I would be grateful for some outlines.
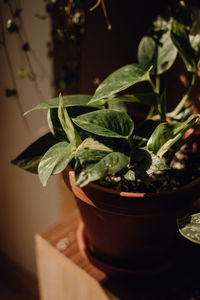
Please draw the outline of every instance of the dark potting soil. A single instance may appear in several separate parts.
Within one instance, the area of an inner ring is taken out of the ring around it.
[[[120,191],[139,193],[156,193],[166,191],[174,190],[191,182],[196,179],[200,177],[200,155],[199,151],[193,152],[191,151],[191,147],[187,146],[183,146],[181,150],[178,151],[171,165],[171,169],[164,171],[158,172],[150,175],[144,180],[138,179],[135,181],[129,181],[124,179],[123,175],[110,175],[96,182],[97,184]]]

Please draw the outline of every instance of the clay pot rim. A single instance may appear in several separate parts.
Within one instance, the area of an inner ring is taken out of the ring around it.
[[[189,183],[174,190],[161,192],[155,193],[135,193],[129,192],[117,191],[113,189],[101,186],[91,182],[87,185],[81,188],[82,189],[87,188],[85,187],[90,186],[93,188],[97,190],[115,195],[118,195],[122,197],[137,198],[143,198],[147,197],[156,198],[160,195],[160,196],[164,196],[173,195],[179,192],[182,192],[187,189],[199,184],[200,186],[200,177],[197,178]],[[73,178],[74,176],[74,171],[69,171],[69,173],[73,173]],[[81,187],[76,186],[79,188]],[[75,180],[74,183],[75,185]]]

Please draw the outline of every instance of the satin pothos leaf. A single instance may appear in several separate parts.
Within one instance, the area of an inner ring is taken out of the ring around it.
[[[87,106],[90,99],[91,99],[91,95],[79,94],[81,95],[76,94],[78,95],[67,95],[63,96],[63,103],[64,107],[83,106]],[[50,99],[40,104],[39,104],[26,112],[25,115],[29,113],[30,112],[37,110],[53,108],[58,108],[59,106],[59,97],[55,97],[55,98]]]
[[[131,162],[130,166],[133,165],[133,167],[124,175],[125,179],[132,181],[134,181],[138,179],[143,179],[149,175],[156,172],[165,170],[169,169],[169,168],[161,158],[150,151],[148,149],[144,147],[145,148],[139,148],[135,151],[133,153],[131,157]]]
[[[197,244],[200,244],[200,213],[196,213],[185,217],[183,218],[177,219],[177,223],[179,231],[185,238]]]
[[[140,103],[148,106],[152,106],[156,107],[157,105],[157,99],[158,95],[156,93],[152,92],[147,92],[149,93],[145,93],[127,94],[118,96],[112,97],[114,98],[105,99],[105,103],[107,102],[109,105],[116,102],[134,103]]]
[[[68,142],[64,141],[58,143],[53,146],[45,153],[40,162],[38,168],[38,175],[40,180],[44,187],[45,186],[46,186],[48,180],[51,174],[56,174],[60,172],[65,169],[74,156],[76,147],[75,146],[75,141],[69,144]]]
[[[64,106],[63,99],[61,95],[60,96],[60,100],[58,110],[58,117],[62,126],[62,127],[65,132],[68,139],[71,143],[74,142],[76,142],[77,146],[81,143],[81,139],[72,122],[65,107]]]
[[[75,170],[75,181],[76,185],[82,187],[93,181],[95,181],[108,175],[116,174],[116,173],[120,171],[128,165],[130,161],[129,157],[128,157],[122,153],[118,152],[107,153],[102,151],[101,153],[98,151],[94,151],[92,156],[92,154],[90,150],[89,149],[90,154],[85,152],[84,155],[85,156],[89,157],[88,161],[86,160],[80,161],[82,162],[82,166],[79,165]],[[83,162],[84,161],[84,165]]]
[[[170,34],[172,19],[170,18],[164,18],[159,16],[153,24],[152,28],[148,35],[144,36],[141,40],[138,49],[138,61],[143,67],[147,68],[153,65],[152,73],[157,74],[161,74],[165,72],[170,69],[174,62],[176,58],[177,54],[177,50],[173,43],[171,39]]]
[[[74,123],[82,129],[97,135],[106,137],[121,138],[128,138],[132,134],[134,126],[134,124],[132,120],[129,116],[129,115],[124,112],[117,111],[108,109],[104,110],[100,110],[81,115],[76,118],[72,119]]]
[[[161,157],[179,140],[180,140],[185,132],[195,124],[200,117],[200,115],[196,114],[194,114],[189,117],[186,121],[182,122],[165,122],[158,125],[152,134],[147,143],[147,148],[151,151],[157,155]]]
[[[132,86],[137,83],[145,81],[148,81],[149,79],[150,68],[146,69],[141,66],[137,64],[129,64],[131,65],[126,65],[117,70],[112,73],[100,84],[96,90],[94,95],[90,101],[89,100],[89,104],[91,104],[96,102],[102,99],[109,98],[116,94],[117,93],[126,89],[131,86]]]
[[[85,139],[79,146],[76,151],[77,152],[79,151],[88,149],[93,150],[99,150],[103,151],[112,152],[113,150],[102,143],[90,137],[89,137]]]
[[[197,67],[196,65],[196,61],[195,56],[196,58],[195,52],[191,45],[191,43],[189,37],[189,33],[186,26],[175,19],[174,19],[172,24],[171,37],[175,46],[176,46],[181,57],[189,73],[190,72],[195,72]]]
[[[95,149],[84,149],[82,150],[76,151],[75,157],[83,167],[84,168],[88,168],[89,165],[96,163],[106,156],[106,155],[110,153],[110,151]]]
[[[55,144],[58,143],[58,139],[57,139],[50,133],[46,134],[35,141],[28,147],[19,155],[14,159],[10,162],[13,164],[17,166],[26,171],[37,174],[38,172],[38,166],[41,159],[47,150]]]

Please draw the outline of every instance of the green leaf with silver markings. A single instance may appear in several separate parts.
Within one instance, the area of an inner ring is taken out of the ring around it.
[[[121,138],[127,138],[132,134],[134,126],[134,124],[132,120],[129,115],[124,112],[117,111],[108,109],[104,110],[100,110],[81,115],[76,118],[72,119],[73,122],[82,129],[97,135],[106,137]]]
[[[88,168],[88,164],[89,165],[96,163],[106,156],[106,155],[110,153],[110,152],[104,150],[92,149],[85,149],[77,151],[76,150],[75,157],[83,167],[84,168]]]
[[[125,112],[127,112],[127,109],[125,103],[121,101],[117,101],[113,102],[109,102],[108,104],[108,108],[114,110]]]
[[[148,35],[144,36],[141,40],[138,49],[138,61],[143,67],[147,68],[153,65],[152,73],[157,74],[161,74],[167,71],[173,64],[176,58],[177,54],[177,50],[172,41],[170,36],[170,32],[172,20],[171,18],[164,18],[160,16],[153,22],[153,25]]]
[[[38,172],[39,178],[44,187],[45,186],[46,186],[48,180],[51,174],[56,174],[60,172],[65,169],[65,168],[69,163],[74,156],[76,148],[75,146],[75,142],[69,143],[65,141],[63,141],[56,144],[49,149],[42,158],[39,164],[38,168]]]
[[[189,116],[189,118],[184,122],[165,122],[158,125],[152,134],[149,140],[148,139],[147,147],[148,149],[156,154],[161,157],[179,140],[180,140],[185,132],[195,124],[200,117],[200,115],[196,114]]]
[[[156,172],[169,169],[169,168],[162,159],[146,148],[138,148],[131,156],[131,164],[129,165],[133,165],[132,169],[131,169],[124,175],[125,179],[132,181],[134,181],[137,179],[143,179],[149,175]]]
[[[94,151],[93,156],[90,150],[87,151],[89,151],[88,155],[86,152],[84,153],[85,157],[88,157],[88,162],[84,159],[84,164],[81,168],[80,165],[76,168],[75,169],[75,181],[76,185],[82,187],[93,181],[95,181],[108,175],[115,174],[120,171],[128,165],[130,160],[127,156],[122,153],[118,152],[114,152],[110,153],[107,154],[102,152],[102,159],[98,159],[101,157],[99,155],[97,158],[97,153],[98,152]],[[100,155],[99,151],[98,154]]]
[[[50,133],[46,134],[35,141],[28,147],[19,155],[14,159],[10,162],[13,164],[26,171],[37,174],[38,172],[38,166],[41,159],[47,150],[53,146],[54,144],[58,143],[58,139],[57,139]]]
[[[84,106],[88,105],[88,103],[92,96],[90,95],[79,94],[81,95],[76,94],[78,95],[67,95],[63,96],[63,103],[64,107],[80,106]],[[25,115],[33,111],[37,110],[53,108],[58,108],[59,106],[59,97],[55,97],[55,98],[50,99],[40,104],[39,104],[26,112]]]
[[[126,89],[131,86],[132,86],[137,83],[150,80],[149,79],[150,68],[149,70],[145,69],[139,65],[137,64],[129,64],[131,65],[126,65],[115,71],[108,76],[99,86],[96,90],[94,95],[90,101],[89,100],[89,104],[94,103],[99,100],[112,97],[112,96],[121,91]]]
[[[105,99],[105,102],[108,102],[109,105],[116,102],[139,103],[150,106],[152,106],[156,107],[157,105],[157,99],[158,95],[157,94],[153,92],[148,92],[150,93],[143,93],[131,94],[127,94],[119,96],[113,97],[114,98]]]
[[[189,73],[190,72],[195,72],[197,67],[196,66],[195,56],[195,52],[191,45],[189,37],[189,33],[186,26],[183,24],[174,19],[172,24],[171,37],[175,46],[176,46],[181,57]]]
[[[200,213],[196,213],[198,214],[193,214],[183,218],[177,219],[177,223],[179,231],[185,238],[197,244],[200,244]]]
[[[74,140],[77,144],[78,146],[81,142],[81,139],[72,122],[65,107],[64,106],[63,100],[61,94],[60,96],[60,100],[58,110],[58,117],[62,126],[62,127],[66,134],[70,142],[74,142]]]
[[[89,137],[85,139],[79,146],[76,151],[76,152],[87,149],[95,150],[99,150],[103,151],[112,152],[113,150],[102,143],[99,142],[99,141],[92,139],[94,138]]]

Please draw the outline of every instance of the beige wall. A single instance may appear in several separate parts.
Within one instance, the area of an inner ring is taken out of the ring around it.
[[[12,83],[3,47],[0,44],[0,68],[1,72],[0,79],[0,138],[1,142],[0,153],[0,244],[0,250],[6,251],[9,256],[23,267],[31,272],[35,272],[34,245],[34,235],[56,221],[59,215],[58,203],[59,203],[58,187],[57,183],[58,177],[51,178],[47,188],[43,188],[36,176],[23,171],[16,167],[10,164],[10,160],[17,156],[26,146],[46,131],[46,124],[44,116],[42,112],[35,112],[24,118],[21,114],[15,98],[6,98],[4,94],[5,88],[12,88]],[[47,56],[47,51],[46,42],[50,40],[50,20],[40,20],[34,16],[35,12],[45,16],[44,1],[41,0],[29,1],[22,0],[21,3],[23,10],[24,26],[25,26],[31,48],[31,59],[37,78],[37,86],[27,78],[22,79],[16,78],[20,101],[23,111],[25,111],[35,105],[51,97],[53,93],[51,85],[52,77],[52,62]],[[15,72],[25,66],[24,56],[20,48],[19,41],[16,34],[8,35],[7,33],[6,37],[12,64]],[[9,14],[7,5],[1,1],[0,8],[3,14],[4,27]],[[28,131],[26,126],[25,119],[29,127]]]

